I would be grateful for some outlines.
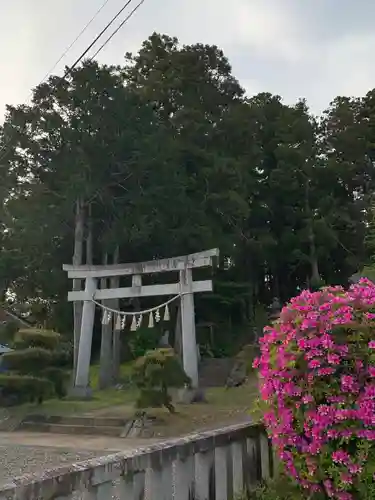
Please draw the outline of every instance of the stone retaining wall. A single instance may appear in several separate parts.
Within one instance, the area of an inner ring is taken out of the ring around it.
[[[45,471],[41,476],[33,474],[22,476],[0,489],[0,500],[72,500],[76,499],[105,500],[115,499],[122,500],[196,500],[231,500],[245,489],[272,475],[272,453],[264,428],[257,425],[241,424],[207,432],[199,433],[153,445],[149,447],[115,454]]]

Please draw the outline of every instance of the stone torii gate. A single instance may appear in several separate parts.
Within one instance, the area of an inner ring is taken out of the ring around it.
[[[89,381],[89,372],[91,357],[91,351],[95,312],[95,304],[92,300],[101,301],[111,299],[175,295],[180,295],[183,367],[186,373],[191,379],[193,387],[198,387],[198,359],[195,326],[194,293],[212,291],[212,280],[193,281],[192,270],[196,268],[210,267],[214,265],[214,259],[219,256],[218,248],[178,257],[138,263],[115,264],[109,265],[82,265],[78,266],[68,265],[63,265],[63,270],[68,272],[68,278],[85,280],[84,291],[69,291],[68,296],[68,301],[83,301],[83,307],[76,376],[74,383],[73,394],[84,397],[90,394]],[[142,286],[142,274],[149,274],[160,273],[163,272],[179,272],[179,281],[176,283],[149,285]],[[132,276],[132,287],[98,289],[97,282],[100,278],[118,277]]]

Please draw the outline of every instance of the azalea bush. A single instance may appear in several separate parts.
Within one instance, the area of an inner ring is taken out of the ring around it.
[[[253,365],[259,368],[261,398],[265,405],[264,419],[279,457],[287,472],[307,493],[340,500],[375,498],[374,478],[375,470],[375,285],[367,280],[362,280],[347,291],[340,287],[325,288],[316,292],[304,291],[283,308],[279,319],[270,327],[266,327],[261,343],[261,354]]]

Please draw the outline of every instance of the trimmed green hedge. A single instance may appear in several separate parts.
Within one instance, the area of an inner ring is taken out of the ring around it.
[[[33,328],[27,328],[25,329],[21,329],[15,334],[14,341],[14,345],[17,350],[17,348],[21,349],[33,347],[34,348],[42,348],[48,350],[53,350],[57,348],[60,342],[61,338],[60,334],[53,331]]]
[[[13,390],[14,398],[23,402],[31,400],[25,393],[29,392],[32,400],[42,401],[48,397],[56,396],[60,398],[65,396],[67,382],[69,378],[69,369],[72,364],[72,351],[69,344],[62,342],[59,334],[52,331],[33,329],[24,329],[17,332],[13,342],[14,350],[2,356],[2,363],[8,371],[2,375],[2,387],[6,400]],[[35,390],[29,386],[35,383]]]
[[[16,404],[31,402],[41,402],[46,399],[53,396],[55,392],[54,384],[48,379],[31,376],[12,374],[0,374],[0,401],[6,405],[10,400]]]
[[[63,398],[66,394],[66,386],[70,376],[69,372],[60,368],[51,366],[41,372],[41,375],[53,384],[55,393],[58,398]]]
[[[31,347],[31,348],[19,350],[16,350],[3,354],[3,361],[8,370],[12,371],[16,371],[23,374],[35,374],[40,372],[53,364],[53,352],[42,348]]]

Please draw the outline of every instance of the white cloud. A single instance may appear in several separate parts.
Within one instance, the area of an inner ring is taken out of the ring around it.
[[[265,91],[265,89],[261,87],[260,83],[254,79],[248,79],[244,80],[244,79],[240,81],[241,85],[245,90],[248,97],[251,97],[258,94],[259,93]]]
[[[141,21],[142,27],[147,26],[147,35],[154,31],[164,32],[177,36],[185,43],[193,43],[199,41],[216,44],[228,49],[246,47],[250,50],[256,50],[274,57],[280,57],[293,61],[302,56],[301,40],[297,43],[301,35],[298,30],[299,23],[293,17],[293,11],[289,9],[276,0],[230,0],[191,0],[187,2],[183,0],[164,0],[163,9],[159,9],[150,17]],[[141,31],[144,36],[144,30],[135,22],[130,28],[131,35],[139,36]],[[125,32],[125,37],[129,38]]]
[[[28,22],[30,11],[26,4],[23,17],[18,15],[19,6],[14,2],[7,2],[7,7],[3,6],[0,7],[0,17],[2,21],[1,25],[0,42],[2,48],[0,62],[0,115],[6,103],[10,103],[26,99],[30,93],[30,88],[34,74],[34,59],[38,48],[34,41],[34,32],[32,23]]]
[[[178,36],[182,43],[193,43],[197,42],[214,43],[221,47],[231,56],[240,48],[245,48],[251,53],[263,54],[267,57],[280,58],[290,61],[295,61],[301,56],[299,46],[295,41],[294,24],[289,11],[275,0],[233,0],[229,3],[225,0],[165,0],[161,3],[154,0],[147,0],[130,22],[119,33],[101,54],[100,61],[111,63],[121,63],[126,51],[137,51],[142,41],[154,31]],[[37,84],[88,20],[101,4],[103,0],[81,0],[80,4],[73,0],[67,0],[57,5],[46,0],[39,0],[37,5],[31,5],[30,0],[14,0],[11,7],[0,6],[0,18],[10,27],[8,32],[0,31],[0,43],[9,47],[5,55],[0,60],[0,69],[2,76],[0,83],[0,112],[5,102],[22,102],[29,93],[31,87]],[[114,0],[102,12],[97,21],[93,24],[59,67],[60,72],[65,64],[71,63],[92,40],[104,25],[123,4],[123,0]]]
[[[362,94],[375,85],[375,71],[372,67],[372,59],[375,47],[375,35],[364,30],[357,36],[348,32],[343,39],[334,35],[341,20],[333,9],[329,10],[330,19],[325,19],[325,26],[318,24],[325,15],[324,1],[317,4],[316,9],[320,9],[322,16],[315,15],[312,22],[299,0],[190,0],[147,0],[130,21],[118,34],[100,55],[101,62],[122,64],[124,52],[138,50],[142,41],[155,31],[179,37],[182,43],[204,43],[215,44],[222,48],[234,66],[234,74],[251,95],[264,90],[274,92],[285,97],[287,102],[293,102],[300,96],[306,96],[314,110],[321,110],[337,94]],[[5,48],[0,59],[0,117],[6,103],[20,103],[25,101],[32,87],[36,85],[102,3],[104,0],[67,0],[63,2],[14,0],[0,3],[0,16],[2,23],[0,34],[0,45]],[[123,0],[112,0],[59,67],[60,74],[64,65],[72,63],[93,39],[111,17],[123,4]],[[322,30],[330,27],[329,40],[321,38]]]
[[[291,62],[297,62],[304,54],[301,44],[301,38],[302,34],[298,32],[298,25],[297,20],[293,18],[293,13],[279,2],[251,1],[240,0],[231,3],[235,5],[232,14],[233,25],[231,37],[236,38],[240,44],[249,48],[254,48],[266,56],[273,58],[281,58],[286,61]]]
[[[338,95],[363,96],[371,89],[375,87],[375,68],[372,63],[373,55],[375,51],[375,35],[365,33],[361,35],[354,35],[348,34],[333,41],[325,46],[324,50],[317,48],[313,56],[308,63],[312,69],[307,88],[310,95],[309,99],[314,108],[321,111]]]

